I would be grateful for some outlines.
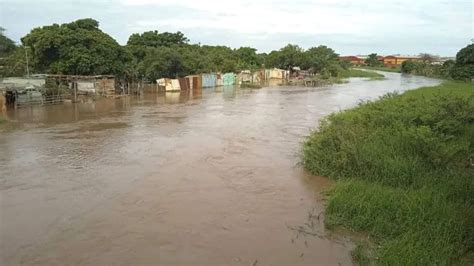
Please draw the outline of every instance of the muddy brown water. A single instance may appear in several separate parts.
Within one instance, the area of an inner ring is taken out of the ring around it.
[[[298,165],[301,142],[321,118],[332,112],[354,106],[361,100],[373,99],[388,92],[438,84],[438,80],[387,73],[387,80],[373,81],[353,79],[347,84],[318,88],[276,86],[257,90],[241,90],[233,88],[204,89],[191,95],[177,93],[163,94],[147,94],[137,97],[76,104],[26,108],[8,111],[6,115],[11,122],[0,126],[0,247],[1,265],[302,265],[351,265],[350,251],[354,246],[347,237],[325,231],[322,221],[315,226],[320,237],[297,237],[288,226],[305,224],[310,209],[320,212],[325,208],[319,192],[332,183],[325,178],[312,176]]]

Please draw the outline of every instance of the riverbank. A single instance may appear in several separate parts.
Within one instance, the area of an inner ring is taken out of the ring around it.
[[[384,79],[384,75],[373,71],[364,70],[352,68],[351,69],[343,70],[345,71],[341,72],[341,78],[349,78],[353,77],[368,78],[371,80],[379,80]]]
[[[352,69],[343,70],[339,76],[333,77],[326,77],[316,76],[304,79],[292,79],[285,83],[280,84],[282,85],[299,86],[314,87],[327,86],[336,84],[340,84],[349,83],[348,79],[356,77],[357,78],[368,78],[368,80],[381,80],[386,79],[384,75],[376,72],[351,68]]]
[[[311,134],[303,147],[303,165],[314,174],[326,176],[339,181],[328,193],[325,223],[328,228],[344,227],[355,231],[368,233],[367,241],[361,242],[354,252],[354,259],[359,263],[373,262],[384,265],[400,264],[405,265],[423,264],[434,265],[459,263],[462,257],[473,252],[474,244],[474,182],[472,178],[474,174],[473,160],[474,148],[474,91],[471,84],[448,81],[436,87],[426,87],[400,94],[388,94],[373,102],[366,102],[353,109],[330,115],[321,125],[318,131]]]
[[[400,73],[401,71],[400,67],[389,67],[383,66],[379,67],[361,66],[363,67],[357,67],[360,69],[372,70],[388,72],[396,73]]]

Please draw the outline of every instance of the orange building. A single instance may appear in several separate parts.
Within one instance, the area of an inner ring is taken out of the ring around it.
[[[383,61],[384,65],[389,66],[400,66],[404,61],[411,60],[416,61],[420,61],[420,59],[419,57],[411,56],[387,56],[383,58]]]
[[[343,61],[347,61],[353,64],[354,65],[363,65],[365,64],[365,60],[366,59],[355,56],[342,56],[338,58]]]

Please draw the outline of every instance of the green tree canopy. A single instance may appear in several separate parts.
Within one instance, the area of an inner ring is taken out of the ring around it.
[[[456,61],[455,65],[451,69],[451,76],[456,79],[465,80],[469,80],[474,78],[474,44],[470,44],[463,48],[457,53],[456,57]]]
[[[175,33],[166,32],[160,33],[156,31],[148,31],[141,34],[137,33],[131,35],[128,40],[127,45],[133,45],[155,47],[159,47],[163,46],[170,47],[176,45],[186,45],[189,41],[184,35],[184,34],[179,31]]]
[[[291,67],[296,66],[300,66],[303,61],[303,49],[297,45],[289,44],[284,47],[280,49],[277,53],[276,57],[276,61],[273,66],[284,69],[288,69]]]
[[[6,56],[7,55],[11,53],[17,48],[14,41],[9,38],[4,34],[5,30],[4,28],[0,27],[0,57]]]
[[[327,69],[327,70],[331,69],[332,75],[338,75],[334,71],[338,71],[336,68],[340,67],[339,58],[337,53],[332,49],[323,45],[319,45],[321,46],[309,48],[308,50],[304,52],[304,62],[303,67],[314,70],[312,72],[320,73]]]
[[[383,66],[383,62],[379,61],[377,57],[379,56],[375,53],[370,53],[372,54],[369,54],[365,61],[366,65],[369,66],[374,67]]]
[[[128,59],[122,47],[110,36],[99,29],[99,23],[92,19],[81,19],[73,22],[60,25],[56,24],[33,29],[29,34],[22,38],[22,43],[27,47],[31,49],[32,61],[32,65],[37,72],[83,75],[106,74],[114,74],[119,75],[123,73],[124,68],[124,64]]]
[[[251,69],[255,68],[260,67],[262,63],[261,58],[257,55],[256,51],[258,51],[254,48],[248,47],[239,47],[241,48],[235,50],[234,53],[238,60],[238,67],[241,69]]]

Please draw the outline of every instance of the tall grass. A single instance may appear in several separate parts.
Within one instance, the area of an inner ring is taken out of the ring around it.
[[[311,134],[303,146],[303,165],[314,174],[327,176],[340,181],[329,191],[325,222],[328,227],[342,226],[353,230],[367,232],[377,244],[378,248],[373,252],[372,262],[384,265],[440,265],[460,263],[460,258],[474,251],[474,85],[465,83],[447,82],[437,87],[423,88],[401,94],[388,94],[373,102],[365,102],[356,108],[331,115],[322,123],[318,131]],[[364,254],[360,249],[354,254]]]

